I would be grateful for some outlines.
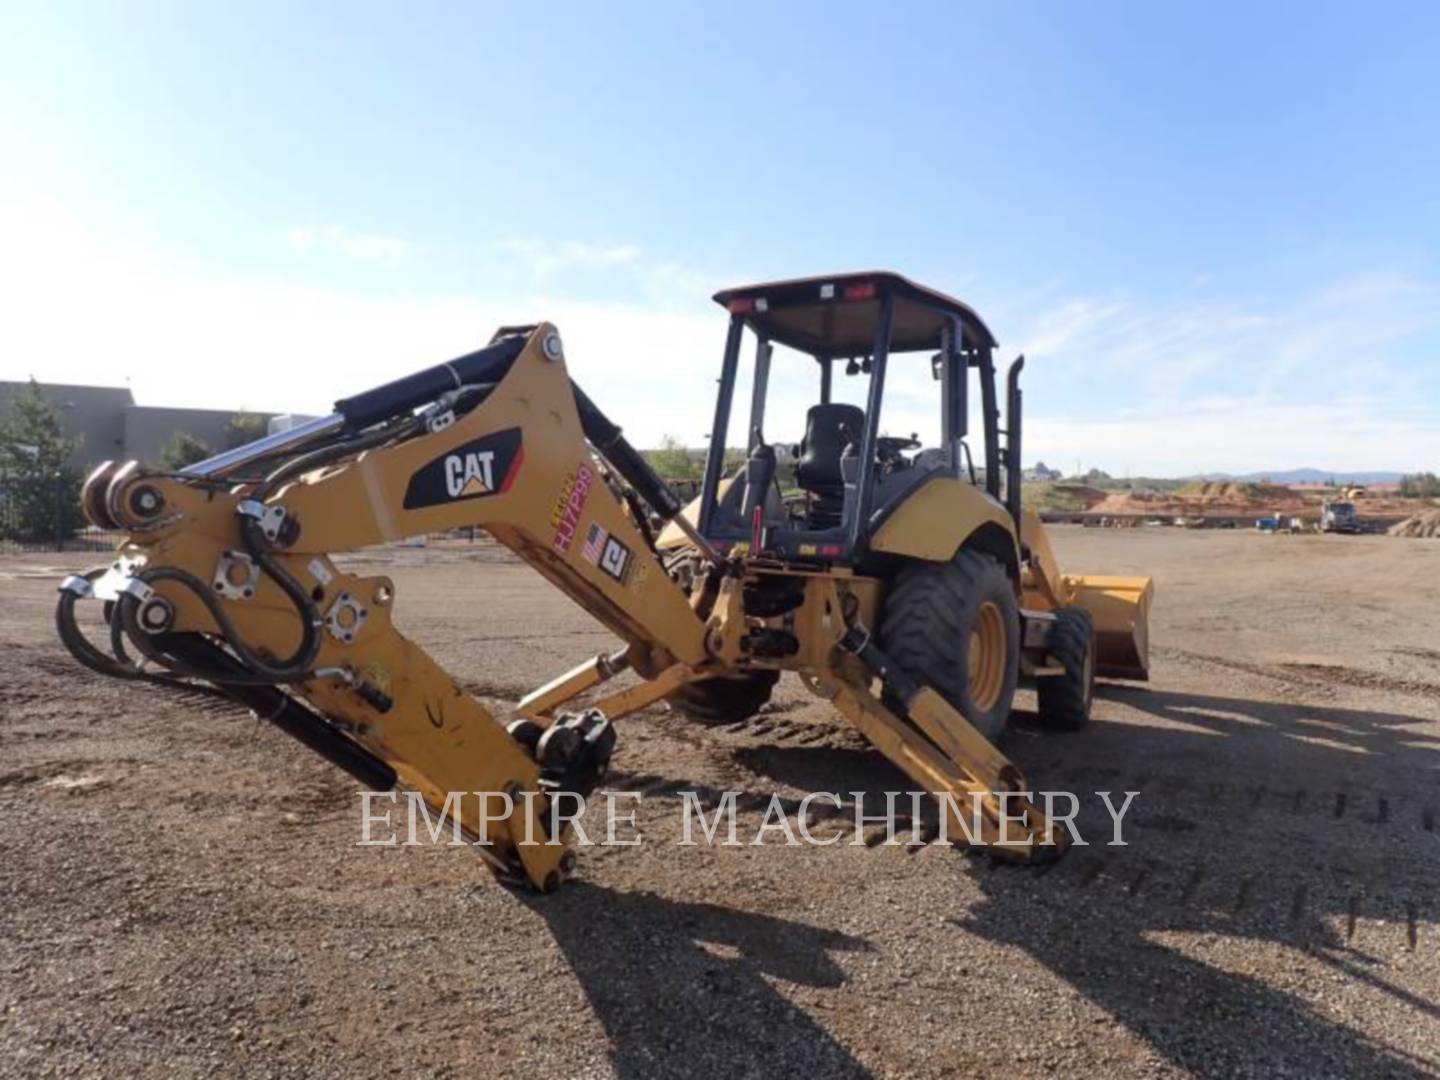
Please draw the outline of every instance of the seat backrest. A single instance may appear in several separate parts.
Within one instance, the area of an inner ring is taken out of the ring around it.
[[[841,469],[841,457],[847,445],[861,442],[865,423],[865,411],[854,404],[830,403],[813,406],[808,411],[805,433],[796,467],[796,478],[800,487],[815,494],[836,495],[843,493],[843,479]]]

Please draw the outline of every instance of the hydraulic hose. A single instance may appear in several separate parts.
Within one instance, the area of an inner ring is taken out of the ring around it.
[[[97,673],[116,678],[133,679],[141,677],[142,673],[138,666],[107,655],[94,646],[80,629],[75,616],[75,605],[80,596],[69,588],[61,588],[55,612],[55,624],[62,643],[78,662]],[[105,566],[88,571],[80,576],[92,583],[106,572]],[[111,625],[112,645],[119,622],[112,611]]]
[[[210,680],[251,685],[268,685],[303,682],[314,676],[311,667],[320,645],[317,621],[313,619],[313,606],[307,596],[303,596],[304,606],[312,613],[312,617],[303,619],[301,644],[290,658],[278,665],[266,661],[247,646],[221,603],[200,579],[186,571],[173,567],[156,567],[141,571],[136,577],[148,584],[163,580],[173,581],[192,592],[204,604],[221,631],[221,635],[250,675],[249,679],[227,674],[222,681],[214,672],[184,667],[168,656],[154,643],[153,638],[140,624],[138,618],[139,601],[127,594],[121,597],[116,612],[132,642],[149,658],[176,673]],[[277,567],[288,582],[299,589],[293,578]]]
[[[111,645],[114,655],[108,656],[92,644],[79,627],[75,614],[75,605],[80,596],[69,588],[62,588],[55,615],[58,636],[74,658],[89,669],[105,676],[169,686],[189,685],[172,676],[183,674],[170,659],[157,652],[156,657],[173,675],[159,675],[146,671],[131,658],[123,643],[125,633],[117,602],[109,602],[107,615]],[[100,567],[79,575],[91,583],[105,574],[107,568]],[[139,643],[146,644],[150,640],[147,634]],[[207,673],[195,672],[199,676]]]
[[[251,517],[241,515],[241,534],[245,547],[264,573],[278,585],[294,605],[302,625],[302,640],[295,653],[277,665],[269,664],[244,645],[218,600],[192,575],[187,575],[204,597],[209,608],[221,624],[227,641],[246,665],[256,671],[270,675],[275,682],[298,682],[308,678],[308,671],[320,647],[319,627],[321,623],[314,604],[305,588],[276,561],[270,553],[260,523]],[[171,568],[158,568],[158,573]]]
[[[420,417],[413,417],[393,426],[388,426],[354,437],[323,445],[282,462],[266,475],[250,497],[262,503],[278,485],[291,478],[324,466],[334,461],[395,440],[403,439],[419,431],[424,424]]]

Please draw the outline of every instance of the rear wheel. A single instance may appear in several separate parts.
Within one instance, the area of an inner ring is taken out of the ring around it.
[[[966,549],[948,563],[916,563],[899,572],[886,600],[879,631],[880,646],[908,676],[932,687],[965,717],[987,740],[996,741],[1006,726],[1018,678],[1019,644],[1019,615],[1013,586],[1002,564],[988,554]]]
[[[1056,611],[1057,622],[1052,632],[1050,654],[1064,669],[1064,675],[1047,676],[1037,679],[1037,702],[1039,720],[1048,727],[1063,730],[1077,730],[1088,724],[1093,697],[1095,658],[1095,639],[1092,619],[1088,611],[1078,608],[1063,608]]]
[[[691,718],[705,723],[718,724],[738,722],[756,714],[769,699],[779,677],[779,672],[762,670],[728,674],[686,684],[667,698],[673,707]]]

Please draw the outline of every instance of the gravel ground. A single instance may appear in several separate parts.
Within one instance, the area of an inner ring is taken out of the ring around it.
[[[1153,682],[1105,687],[1090,729],[1070,736],[1038,732],[1024,695],[1006,746],[1037,787],[1136,792],[1123,847],[1105,846],[1110,820],[1092,793],[1078,822],[1090,844],[1043,871],[1000,866],[940,844],[869,847],[840,814],[815,827],[834,847],[681,847],[681,791],[741,790],[741,828],[753,830],[771,794],[903,788],[903,781],[834,715],[788,678],[764,714],[732,730],[695,727],[660,707],[623,721],[611,789],[639,794],[640,846],[586,849],[575,881],[551,897],[520,896],[495,885],[473,853],[446,847],[359,848],[360,809],[353,783],[278,733],[208,699],[89,679],[54,643],[49,617],[62,555],[0,560],[8,601],[0,619],[0,1073],[8,1075],[282,1075],[422,1074],[937,1076],[975,1074],[1426,1076],[1440,1074],[1440,650],[1434,635],[1440,543],[1424,540],[1057,528],[1057,549],[1069,569],[1156,575]],[[402,626],[496,708],[612,641],[534,573],[484,546],[384,553]]]

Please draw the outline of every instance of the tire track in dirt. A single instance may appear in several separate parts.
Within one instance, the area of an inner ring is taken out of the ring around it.
[[[1308,662],[1283,662],[1268,664],[1236,660],[1172,647],[1155,647],[1155,655],[1193,664],[1213,666],[1297,685],[1345,686],[1440,701],[1440,684],[1394,677],[1375,672],[1343,665]]]

